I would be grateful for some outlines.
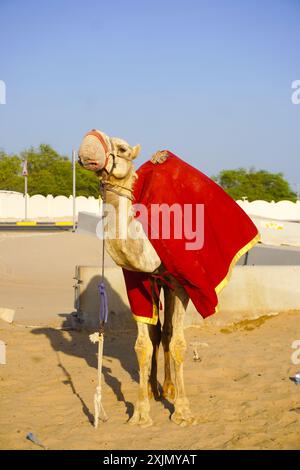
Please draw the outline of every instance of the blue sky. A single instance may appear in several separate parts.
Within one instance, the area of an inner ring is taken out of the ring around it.
[[[125,138],[131,145],[142,144],[141,164],[157,149],[168,148],[210,176],[225,168],[252,167],[284,172],[291,183],[300,183],[300,107],[291,103],[291,82],[300,78],[300,0],[139,0],[50,0],[0,0],[0,79],[5,81],[7,89],[6,105],[0,105],[0,148],[10,153],[45,142],[65,154],[70,154],[72,148],[77,148],[84,133],[95,126],[110,135]]]

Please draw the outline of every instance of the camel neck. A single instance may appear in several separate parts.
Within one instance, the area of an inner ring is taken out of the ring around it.
[[[114,192],[107,190],[106,193],[106,203],[113,205],[117,210],[120,204],[120,200],[126,197],[127,201],[127,205],[129,208],[132,204],[132,201],[127,197],[130,196],[131,198],[131,191],[133,188],[134,181],[136,177],[135,168],[132,166],[132,168],[124,178],[120,179],[116,178],[112,175],[110,177],[108,181],[115,188],[116,192]],[[120,194],[116,194],[117,191]]]

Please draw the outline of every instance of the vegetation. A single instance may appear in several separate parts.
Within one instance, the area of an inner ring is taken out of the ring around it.
[[[219,175],[212,178],[235,200],[245,197],[250,201],[258,200],[273,201],[287,200],[296,201],[297,197],[295,193],[291,189],[288,182],[284,178],[282,173],[273,173],[263,170],[256,171],[253,169],[247,170],[243,168],[235,170],[224,170],[219,173]]]
[[[72,194],[72,163],[67,157],[59,155],[51,146],[43,144],[37,149],[31,148],[18,155],[8,155],[0,151],[0,190],[7,190],[23,192],[24,188],[24,179],[22,175],[22,161],[27,158],[28,164],[28,191],[30,195],[39,194],[45,195],[50,194],[54,196],[61,195],[68,196]],[[288,182],[284,178],[282,173],[272,173],[262,170],[256,171],[252,169],[248,170],[241,168],[236,170],[223,170],[213,179],[233,198],[237,200],[246,197],[251,201],[259,199],[269,201],[289,200],[296,201],[296,195],[291,189]],[[76,195],[99,197],[99,183],[95,174],[84,169],[76,163]]]
[[[24,179],[22,175],[22,162],[26,158],[28,162],[28,192],[30,195],[39,194],[43,195],[52,194],[53,196],[62,195],[68,196],[72,194],[72,163],[67,157],[59,155],[51,146],[43,144],[37,149],[31,148],[18,155],[8,156],[4,152],[0,152],[0,190],[24,191]],[[76,162],[76,192],[78,196],[93,196],[98,197],[99,193],[99,183],[95,174],[84,169]]]

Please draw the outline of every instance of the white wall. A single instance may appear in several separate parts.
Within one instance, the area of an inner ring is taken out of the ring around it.
[[[257,216],[279,220],[286,221],[300,221],[300,201],[295,202],[287,201],[283,200],[276,203],[274,202],[268,202],[261,200],[250,202],[246,200],[244,201],[238,200],[237,202],[244,211],[249,215],[253,216]]]
[[[73,197],[58,196],[54,198],[51,194],[46,197],[41,195],[35,195],[28,198],[28,217],[34,219],[51,219],[65,217],[71,217],[73,208]],[[238,200],[237,202],[240,206],[248,215],[257,216],[285,221],[300,221],[300,200],[295,203],[288,201],[281,201],[276,203],[263,201],[255,201],[251,202]],[[24,216],[24,195],[18,194],[0,193],[0,219],[22,219]],[[93,197],[87,197],[80,196],[76,198],[76,213],[82,211],[99,213],[99,200]]]
[[[219,296],[219,312],[205,320],[205,323],[216,325],[220,327],[245,320],[250,320],[284,311],[299,310],[300,306],[300,286],[299,282],[300,272],[300,266],[236,266],[229,283],[223,290]],[[97,290],[98,281],[101,271],[99,266],[76,266],[75,278],[79,281],[75,286],[75,303],[86,326],[90,328],[97,327],[99,320],[99,296]],[[109,316],[110,322],[114,321],[116,329],[126,329],[127,317],[130,325],[131,315],[123,275],[121,269],[117,267],[106,267],[105,276],[109,299],[109,305],[114,314]],[[203,320],[190,300],[185,319],[185,327],[203,325]]]
[[[33,219],[51,219],[68,217],[67,218],[72,217],[73,211],[73,197],[60,196],[54,197],[51,194],[46,197],[41,195],[35,195],[31,197],[28,196],[28,218]],[[0,193],[0,219],[11,219],[11,220],[24,218],[24,209],[25,199],[23,195],[19,194]],[[99,200],[93,197],[86,197],[80,196],[76,198],[76,215],[80,211],[86,211],[95,213],[99,213]]]

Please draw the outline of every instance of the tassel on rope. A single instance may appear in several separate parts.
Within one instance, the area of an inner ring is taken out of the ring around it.
[[[100,301],[100,324],[106,323],[108,318],[108,302],[106,290],[104,282],[102,280],[98,286]]]

